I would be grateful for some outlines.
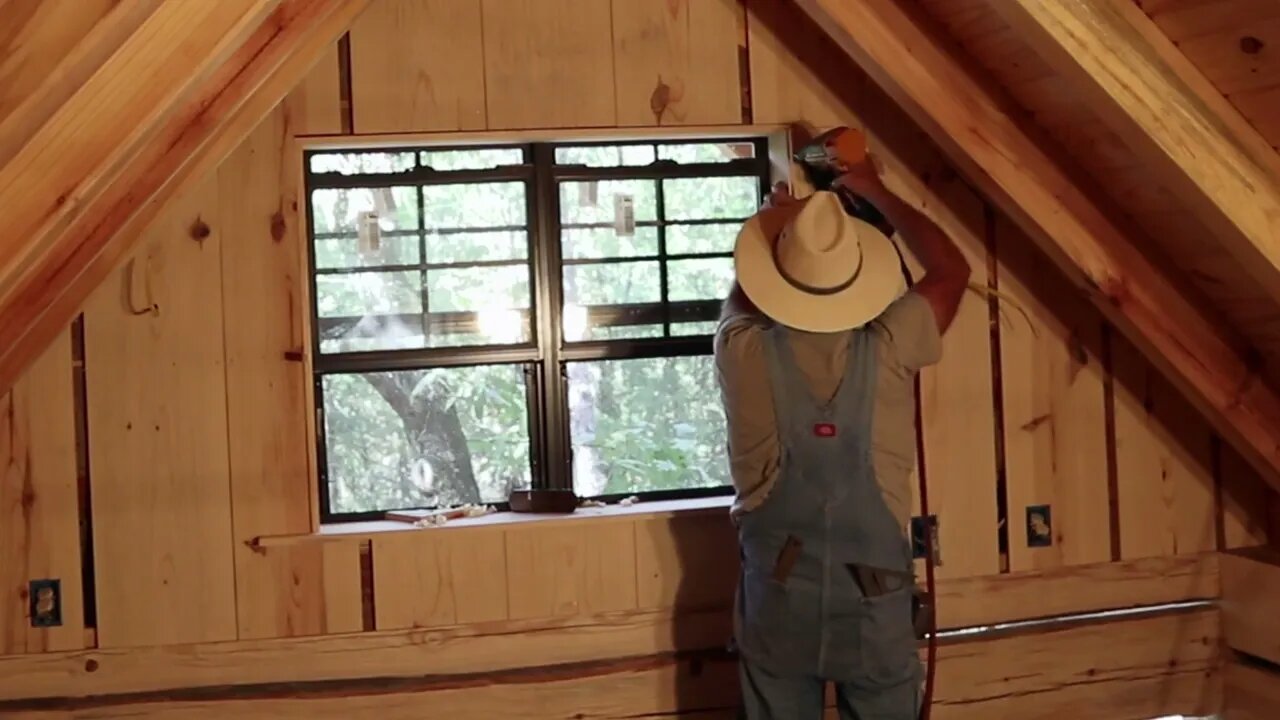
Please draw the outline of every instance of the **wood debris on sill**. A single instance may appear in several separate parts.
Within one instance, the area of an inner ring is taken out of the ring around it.
[[[387,519],[407,523],[419,528],[440,527],[455,519],[483,517],[497,512],[497,508],[491,505],[466,504],[465,505],[428,512],[424,514],[415,513],[388,513]],[[582,509],[608,507],[609,504],[598,500],[584,499],[577,506]],[[622,507],[629,507],[640,502],[640,498],[634,495],[619,500],[616,505]]]

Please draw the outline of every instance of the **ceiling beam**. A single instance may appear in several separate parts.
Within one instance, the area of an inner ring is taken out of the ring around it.
[[[1137,248],[1123,230],[1078,187],[1061,164],[1045,149],[1049,145],[1006,111],[1013,103],[966,63],[951,43],[894,0],[797,0],[798,4],[923,127],[964,174],[1024,229],[1129,339],[1182,390],[1275,488],[1280,489],[1280,397],[1260,379],[1257,364],[1200,305],[1195,304]]]
[[[1200,216],[1222,245],[1255,278],[1272,298],[1280,302],[1280,156],[1174,45],[1135,2],[1112,0],[1074,0],[1065,3],[1036,0],[990,0],[991,7],[1058,73],[1074,86],[1093,110],[1149,164],[1155,177]]]
[[[74,318],[86,298],[126,254],[162,205],[189,181],[214,168],[291,89],[368,4],[369,0],[221,0],[212,3],[164,2],[48,120],[0,170],[0,207],[6,208],[6,222],[0,230],[0,368],[0,394],[5,393],[34,358]]]

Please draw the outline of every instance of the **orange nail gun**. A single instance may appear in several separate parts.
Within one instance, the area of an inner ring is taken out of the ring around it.
[[[810,184],[817,190],[835,191],[847,213],[877,227],[888,236],[893,234],[894,228],[882,214],[868,201],[847,188],[834,185],[835,180],[853,166],[865,161],[867,153],[866,137],[858,130],[841,126],[820,134],[793,154],[793,159],[801,166]]]

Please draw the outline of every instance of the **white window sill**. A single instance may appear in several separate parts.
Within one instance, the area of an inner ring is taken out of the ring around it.
[[[427,532],[458,530],[536,523],[543,525],[615,520],[633,520],[639,517],[659,518],[690,514],[727,514],[733,500],[732,496],[711,497],[647,502],[641,501],[628,506],[614,504],[601,507],[581,507],[571,514],[498,512],[478,517],[454,519],[438,526],[420,527],[409,523],[394,521],[370,521],[322,525],[318,532],[307,534],[261,536],[252,541],[252,547],[263,548],[318,541],[361,541],[386,533]]]

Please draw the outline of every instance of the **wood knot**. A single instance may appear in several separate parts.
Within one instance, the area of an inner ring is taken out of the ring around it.
[[[1240,38],[1239,45],[1242,52],[1249,55],[1257,55],[1264,49],[1265,43],[1260,39],[1254,36],[1245,36]]]
[[[96,672],[99,668],[99,664],[97,660],[93,659],[88,659],[85,663],[85,672]]]
[[[211,234],[211,230],[208,224],[204,222],[202,218],[198,216],[189,228],[189,236],[194,240],[201,243]]]
[[[286,223],[285,218],[282,212],[278,210],[272,215],[270,225],[270,232],[274,242],[280,243],[284,238],[286,233]]]
[[[671,101],[671,90],[670,86],[663,82],[659,75],[657,83],[650,97],[650,107],[655,117],[657,123],[661,124],[662,117],[665,113]]]

